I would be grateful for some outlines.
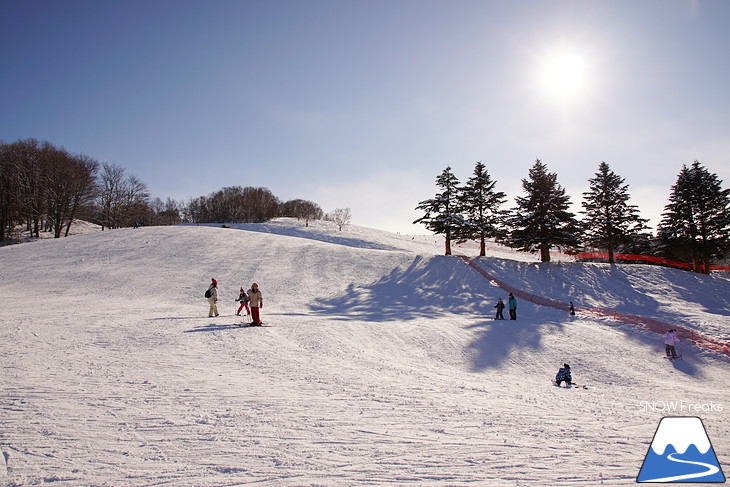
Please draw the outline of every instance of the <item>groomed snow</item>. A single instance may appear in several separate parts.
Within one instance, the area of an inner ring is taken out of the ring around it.
[[[684,343],[684,360],[674,362],[661,358],[658,335],[628,325],[582,317],[520,301],[517,321],[493,321],[495,302],[507,295],[457,258],[441,256],[444,244],[436,237],[398,235],[349,225],[341,233],[330,223],[278,220],[264,225],[158,227],[97,232],[0,248],[0,451],[0,483],[9,486],[269,486],[432,485],[436,486],[633,485],[660,419],[666,415],[701,416],[721,465],[730,465],[730,359]],[[479,263],[506,283],[534,294],[661,319],[727,339],[730,327],[730,281],[721,276],[703,276],[646,266],[616,266],[563,262],[539,265],[533,257],[494,247]],[[264,295],[263,317],[272,327],[240,328],[234,315],[239,287],[258,282]],[[203,294],[212,276],[219,280],[221,317],[210,319]],[[556,388],[550,381],[564,361],[570,363],[576,381],[589,389]],[[474,246],[461,249],[474,257]]]

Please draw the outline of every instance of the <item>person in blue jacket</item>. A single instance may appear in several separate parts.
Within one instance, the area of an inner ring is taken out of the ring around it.
[[[517,303],[516,299],[511,292],[509,295],[508,304],[509,310],[510,320],[515,320],[517,319],[517,315],[516,311],[517,307]]]

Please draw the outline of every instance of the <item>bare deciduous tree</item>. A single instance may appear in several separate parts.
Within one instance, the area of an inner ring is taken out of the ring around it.
[[[344,226],[350,224],[351,220],[351,208],[339,208],[334,210],[331,214],[332,220],[338,225],[340,232]]]

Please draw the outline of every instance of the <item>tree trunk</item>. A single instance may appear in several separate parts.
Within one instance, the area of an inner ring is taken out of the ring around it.
[[[551,258],[550,257],[550,246],[546,243],[541,243],[540,247],[541,257],[541,262],[550,262]]]
[[[613,243],[609,242],[607,250],[608,250],[608,262],[609,264],[613,264],[615,263],[614,252]]]

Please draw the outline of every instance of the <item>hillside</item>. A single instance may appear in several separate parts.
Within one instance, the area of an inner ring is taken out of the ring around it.
[[[730,462],[730,359],[684,343],[684,360],[672,363],[656,352],[659,336],[641,329],[519,302],[518,321],[493,321],[494,303],[507,295],[458,259],[441,256],[442,244],[432,237],[409,237],[353,226],[341,232],[320,221],[308,228],[291,220],[228,229],[190,226],[115,230],[0,248],[0,291],[4,297],[0,315],[0,448],[7,463],[0,462],[0,486],[135,486],[548,485],[633,485],[660,418],[669,414],[664,401],[679,407],[675,414],[701,417],[727,476]],[[730,327],[730,282],[724,278],[645,266],[617,267],[566,262],[544,265],[502,249],[477,262],[509,284],[551,298],[646,315],[727,339]],[[234,300],[239,288],[258,281],[264,294],[266,328],[240,328]],[[570,362],[576,381],[589,389],[558,389],[549,382],[563,363]],[[221,317],[210,319],[203,293],[213,276],[219,281]]]

